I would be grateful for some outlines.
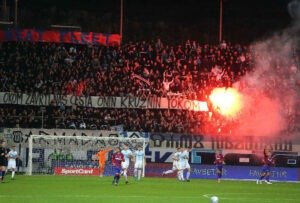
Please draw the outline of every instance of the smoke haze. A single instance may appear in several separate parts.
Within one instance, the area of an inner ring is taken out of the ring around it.
[[[256,136],[274,136],[279,134],[290,127],[291,121],[296,109],[296,104],[300,96],[299,86],[300,76],[299,62],[295,59],[298,57],[300,33],[300,0],[294,0],[288,4],[288,10],[293,20],[292,26],[274,35],[268,39],[251,44],[251,51],[254,56],[254,71],[243,77],[241,81],[247,84],[248,88],[242,92],[244,101],[244,108],[240,115],[237,133],[246,135],[249,134]]]

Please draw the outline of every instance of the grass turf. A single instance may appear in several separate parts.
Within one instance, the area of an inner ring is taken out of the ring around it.
[[[140,181],[135,181],[130,177],[129,184],[126,186],[122,177],[119,186],[112,186],[112,177],[87,177],[65,176],[17,176],[15,180],[11,180],[6,175],[6,183],[0,184],[0,202],[19,203],[29,203],[33,202],[38,203],[73,203],[77,202],[84,203],[102,202],[107,203],[113,203],[117,202],[124,203],[165,203],[188,203],[192,202],[203,203],[210,203],[210,197],[214,195],[219,197],[219,203],[281,203],[290,202],[295,203],[300,202],[299,194],[300,190],[300,185],[297,183],[275,183],[271,185],[264,184],[258,185],[252,181],[228,181],[224,180],[219,184],[214,180],[207,180],[199,179],[188,182],[179,182],[175,179],[165,178],[145,178]]]

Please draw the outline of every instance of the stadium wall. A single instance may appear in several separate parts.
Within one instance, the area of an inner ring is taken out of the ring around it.
[[[146,171],[146,176],[161,176],[162,171],[166,169],[171,169],[172,153],[179,147],[193,147],[190,157],[190,162],[192,165],[192,173],[191,177],[196,178],[215,178],[215,168],[213,164],[216,149],[223,149],[226,164],[224,172],[224,178],[233,179],[256,179],[259,174],[261,163],[263,147],[267,145],[272,148],[275,153],[276,159],[276,167],[273,167],[272,175],[274,180],[296,181],[300,181],[299,174],[300,163],[299,150],[300,147],[299,140],[284,138],[273,139],[266,137],[235,137],[235,140],[226,136],[192,135],[184,134],[156,133],[125,132],[120,129],[115,131],[84,130],[48,129],[27,129],[5,128],[0,134],[0,138],[3,137],[8,140],[8,145],[14,144],[17,145],[23,162],[23,166],[26,167],[27,159],[28,138],[33,134],[46,135],[63,135],[82,136],[113,137],[141,137],[148,138],[148,143],[146,149],[146,158],[147,162]],[[86,160],[90,159],[90,152],[86,150]],[[34,153],[48,153],[40,150]]]

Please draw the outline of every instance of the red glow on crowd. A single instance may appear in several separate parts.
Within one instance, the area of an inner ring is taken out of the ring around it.
[[[213,108],[221,114],[227,117],[235,117],[241,110],[243,105],[242,104],[242,97],[241,95],[236,89],[232,88],[215,88],[211,93],[209,97],[210,100],[213,106]]]

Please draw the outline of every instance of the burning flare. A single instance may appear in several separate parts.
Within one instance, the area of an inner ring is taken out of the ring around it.
[[[228,117],[234,117],[239,113],[243,106],[242,103],[242,97],[241,95],[236,89],[232,88],[214,88],[209,97],[210,100],[215,110],[216,110],[221,114]]]

